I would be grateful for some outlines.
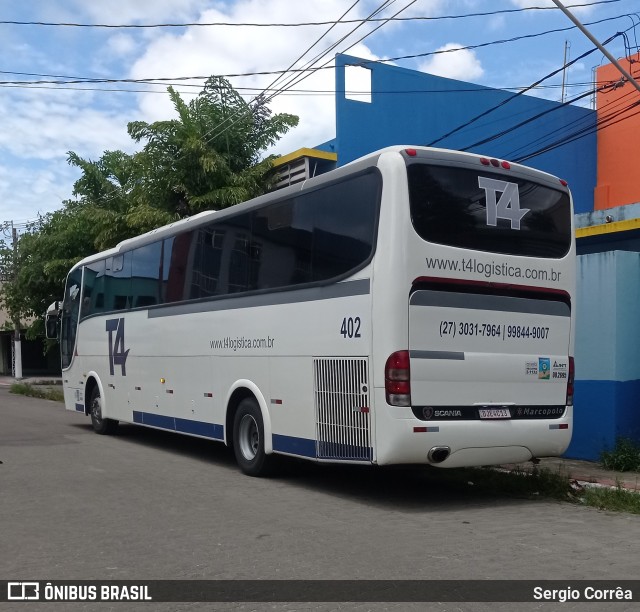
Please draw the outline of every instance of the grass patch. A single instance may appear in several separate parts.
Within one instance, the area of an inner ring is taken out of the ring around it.
[[[483,491],[506,494],[517,497],[523,497],[533,499],[541,497],[565,501],[576,501],[576,491],[567,475],[543,468],[534,467],[530,471],[517,468],[509,471],[490,468],[470,468],[461,470],[463,477],[467,480],[467,484]]]
[[[600,458],[601,464],[607,469],[624,472],[625,471],[640,471],[640,444],[630,439],[621,437],[616,440],[614,448],[609,451],[602,451]]]
[[[587,505],[603,510],[640,514],[640,493],[624,489],[619,486],[615,488],[590,487],[585,490],[582,497],[583,502]]]
[[[482,494],[505,495],[530,499],[552,499],[584,505],[602,510],[640,514],[640,492],[625,489],[621,486],[613,487],[581,486],[570,479],[568,475],[560,470],[555,471],[544,468],[533,467],[530,471],[518,468],[509,471],[490,468],[471,468],[456,470],[454,475],[444,470],[459,485],[464,484]]]
[[[40,387],[32,385],[28,383],[13,383],[10,388],[10,392],[16,394],[43,399],[61,402],[64,402],[64,395],[62,390],[48,387]]]

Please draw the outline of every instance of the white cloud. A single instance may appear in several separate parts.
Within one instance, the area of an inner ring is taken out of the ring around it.
[[[182,34],[165,33],[149,45],[145,53],[132,67],[132,78],[159,76],[167,77],[220,74],[241,74],[262,71],[276,71],[286,69],[327,30],[327,25],[291,28],[189,28]],[[298,22],[336,20],[351,3],[343,0],[328,0],[293,4],[288,0],[241,0],[235,4],[205,11],[200,18],[201,22]],[[268,104],[274,112],[288,112],[300,116],[300,126],[280,141],[276,150],[283,153],[304,146],[313,146],[335,136],[335,112],[333,96],[282,94]],[[157,95],[140,95],[140,108],[146,120],[153,121],[174,114],[170,101]],[[302,81],[295,89],[333,92],[335,88],[334,70],[321,69]],[[309,59],[321,53],[355,26],[337,26],[295,66],[300,68]],[[235,87],[266,88],[279,76],[275,75],[253,75],[231,78]],[[376,59],[365,44],[360,43],[348,52],[367,59]],[[366,29],[362,28],[350,39],[356,41],[366,33]],[[324,62],[334,57],[336,50],[331,50]],[[348,17],[356,18],[364,14],[351,12]],[[279,79],[278,86],[285,85],[289,79]],[[340,50],[349,44],[341,43]]]
[[[455,43],[449,43],[437,49],[437,51],[443,52],[431,57],[419,65],[418,69],[423,72],[454,79],[469,81],[473,81],[479,79],[484,73],[481,63],[478,59],[473,51],[465,49],[461,49],[462,45]]]
[[[49,92],[43,95],[42,90],[23,91],[19,97],[13,97],[3,105],[1,110],[4,117],[3,128],[0,132],[0,149],[12,155],[39,160],[48,159],[58,159],[69,150],[73,150],[82,156],[99,157],[104,149],[131,149],[131,140],[126,132],[127,117],[113,112],[104,112],[86,103],[93,98],[91,94],[83,95],[76,92]]]
[[[324,26],[285,28],[201,27],[118,30],[63,28],[7,27],[0,40],[0,47],[7,64],[4,69],[24,72],[121,78],[146,78],[276,71],[288,68],[328,27]],[[136,146],[126,133],[127,122],[135,120],[154,121],[173,117],[173,109],[167,94],[148,94],[11,89],[6,87],[0,97],[0,219],[34,217],[38,210],[51,210],[69,195],[78,171],[66,164],[66,152],[72,150],[85,158],[98,159],[106,149],[133,150]],[[104,2],[81,0],[59,0],[55,2],[8,3],[6,20],[130,24],[193,22],[299,22],[336,20],[354,0],[112,0]],[[268,103],[273,112],[288,112],[300,116],[300,125],[280,141],[274,151],[281,153],[318,144],[335,136],[334,70],[319,70],[293,88],[316,93],[283,94]],[[438,22],[388,23],[371,39],[364,40],[347,53],[369,59],[432,51],[436,46],[448,51],[469,43],[474,34],[463,19],[455,25],[457,33],[448,38],[449,26]],[[491,66],[489,51],[484,54],[485,67],[472,51],[457,50],[431,57],[419,66],[422,71],[477,83]],[[415,3],[401,16],[423,16],[485,9],[486,1],[459,0],[457,11],[445,0],[431,0]],[[537,75],[527,78],[531,52],[519,64],[515,46],[513,66],[523,66],[511,79],[504,64],[485,78],[500,86],[531,83]],[[231,79],[237,88],[266,88],[278,75],[251,75]],[[307,57],[313,57],[353,29],[354,24],[335,27]],[[381,4],[379,0],[360,0],[347,18],[363,18]],[[484,28],[508,27],[516,22],[506,15],[483,21]],[[525,15],[554,17],[556,25],[569,25],[560,11],[531,11]],[[544,0],[512,0],[507,6],[526,7],[541,4]],[[376,26],[368,24],[349,38],[354,42]],[[409,2],[404,0],[390,6],[382,16],[388,16]],[[536,64],[544,66],[546,49],[540,46]],[[198,90],[183,83],[176,87],[181,91]],[[118,84],[121,90],[142,88],[134,85]],[[574,65],[570,72],[575,79],[580,67]],[[349,42],[341,42],[338,50],[344,50]],[[443,44],[452,39],[462,44]]]
[[[0,218],[34,218],[38,212],[56,209],[69,196],[79,172],[66,163],[67,151],[74,151],[83,158],[98,159],[105,150],[121,149],[130,153],[137,146],[126,133],[127,122],[135,120],[155,121],[173,116],[173,109],[167,94],[135,94],[98,92],[6,89],[0,103],[3,128],[0,132]],[[27,38],[23,29],[9,41],[14,48],[25,46],[34,69],[28,70],[49,73],[143,78],[240,73],[286,69],[326,30],[327,25],[295,28],[198,27],[120,31],[74,29],[53,31],[71,46],[45,47],[45,37]],[[82,0],[62,0],[54,5],[44,2],[30,18],[36,20],[105,23],[214,22],[292,22],[329,21],[337,19],[352,4],[352,0],[311,0],[295,3],[285,0],[238,0],[234,2],[205,0],[114,0],[108,3]],[[278,143],[275,153],[286,153],[301,147],[316,145],[335,136],[334,70],[319,70],[295,88],[327,91],[326,95],[280,95],[268,104],[273,111],[299,115],[301,124]],[[314,57],[352,29],[353,25],[335,27],[307,57]],[[278,75],[254,76],[232,79],[235,87],[267,87]],[[349,18],[363,18],[379,2],[367,0],[350,12]],[[349,52],[360,57],[376,59],[363,42]],[[369,30],[361,27],[351,40],[357,40]],[[327,57],[334,58],[335,49]],[[120,85],[121,89],[136,87]]]
[[[48,164],[44,167],[25,166],[19,163],[7,163],[6,157],[0,165],[0,220],[20,222],[34,220],[38,215],[53,211],[61,207],[64,199],[70,199],[74,181],[79,177],[78,171],[65,164],[62,159],[56,164]],[[23,187],[20,191],[16,191],[17,184]]]
[[[211,3],[206,0],[112,0],[106,2],[87,2],[87,0],[72,0],[76,13],[85,14],[93,23],[109,23],[113,24],[132,23],[156,23],[162,20],[170,20],[176,23],[180,23],[191,18]]]
[[[117,56],[127,56],[132,54],[138,47],[138,46],[134,37],[125,34],[119,33],[109,38],[107,48],[108,53]]]

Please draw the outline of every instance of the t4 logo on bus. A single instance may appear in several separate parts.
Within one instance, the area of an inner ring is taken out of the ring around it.
[[[126,377],[126,360],[130,349],[125,349],[125,339],[124,334],[125,318],[111,319],[106,321],[106,330],[108,333],[110,374],[114,375],[115,366],[121,366],[121,374]]]
[[[511,221],[511,229],[520,230],[520,221],[531,209],[520,209],[518,184],[479,176],[478,181],[479,187],[485,191],[487,225],[492,226],[497,226],[497,219],[503,219]],[[502,193],[497,199],[497,192]]]

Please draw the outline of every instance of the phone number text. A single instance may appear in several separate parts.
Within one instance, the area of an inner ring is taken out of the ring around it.
[[[539,326],[513,325],[485,323],[452,321],[448,321],[442,320],[439,327],[440,337],[476,337],[495,338],[503,340],[510,339],[523,339],[546,340],[549,336],[549,327]]]

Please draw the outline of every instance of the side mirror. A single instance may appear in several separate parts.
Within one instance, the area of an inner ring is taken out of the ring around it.
[[[47,339],[57,339],[59,334],[60,312],[60,302],[56,301],[48,307],[45,317],[45,333]]]

